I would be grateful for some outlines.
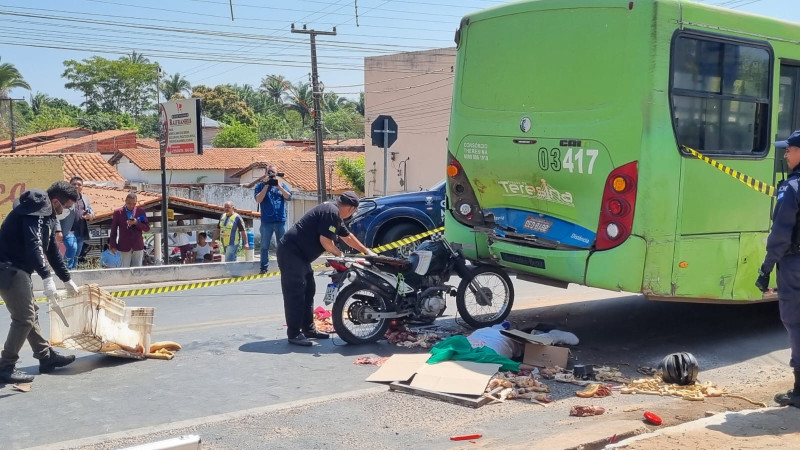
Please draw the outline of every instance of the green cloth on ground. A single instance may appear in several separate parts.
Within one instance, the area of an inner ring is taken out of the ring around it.
[[[430,351],[432,355],[426,363],[433,364],[450,360],[472,361],[482,363],[502,364],[500,370],[518,372],[520,363],[514,361],[506,357],[499,354],[494,350],[488,347],[483,347],[473,348],[467,338],[462,335],[456,335],[441,341],[432,347]]]

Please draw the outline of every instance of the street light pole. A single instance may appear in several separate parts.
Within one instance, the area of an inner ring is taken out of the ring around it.
[[[160,160],[162,193],[161,214],[163,265],[169,265],[168,219],[167,215],[168,207],[168,197],[166,179],[166,145],[163,126],[163,121],[167,119],[166,117],[162,118],[160,116],[161,109],[160,104],[160,80],[162,73],[160,66],[156,63],[157,70],[156,83],[157,106],[159,122]]]

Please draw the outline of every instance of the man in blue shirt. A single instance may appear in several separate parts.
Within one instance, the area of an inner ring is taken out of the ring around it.
[[[292,194],[287,185],[279,178],[284,174],[279,174],[275,165],[271,164],[267,167],[267,181],[258,183],[255,187],[255,199],[260,204],[261,216],[260,234],[261,238],[261,253],[260,274],[267,274],[269,263],[269,252],[273,233],[278,244],[286,231],[286,201],[292,199]]]

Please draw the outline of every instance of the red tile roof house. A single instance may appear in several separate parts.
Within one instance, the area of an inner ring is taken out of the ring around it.
[[[17,140],[16,151],[12,152],[10,141],[0,141],[0,154],[22,154],[33,155],[63,153],[99,153],[108,161],[116,152],[122,149],[137,148],[136,130],[110,130],[97,133],[78,128],[62,128],[32,135],[24,136]]]
[[[201,199],[208,203],[221,205],[228,200],[232,200],[237,208],[256,210],[258,206],[255,201],[253,193],[254,184],[264,177],[268,163],[275,163],[281,172],[285,172],[285,180],[294,193],[294,199],[287,208],[288,222],[292,223],[306,211],[316,205],[316,156],[313,150],[280,145],[276,141],[276,148],[215,148],[205,149],[202,155],[167,157],[167,181],[176,193],[181,188],[202,186]],[[158,149],[149,147],[150,142],[142,142],[138,149],[122,149],[108,161],[135,187],[160,192],[160,165]],[[334,168],[335,161],[341,157],[354,158],[364,154],[356,151],[325,151],[327,175],[329,193],[336,194],[352,188],[347,182],[338,177]]]

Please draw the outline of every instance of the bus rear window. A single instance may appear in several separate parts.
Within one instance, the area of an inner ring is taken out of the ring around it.
[[[763,156],[769,149],[769,123],[771,54],[768,47],[755,44],[723,40],[713,37],[685,34],[676,36],[673,45],[671,72],[671,93],[673,120],[678,143],[706,153],[740,156]]]
[[[629,71],[627,67],[628,27],[629,16],[626,8],[583,8],[542,10],[505,15],[473,22],[467,27],[463,70],[459,94],[463,103],[470,107],[499,111],[573,111],[608,107],[624,99]]]

